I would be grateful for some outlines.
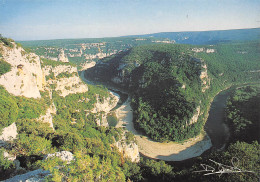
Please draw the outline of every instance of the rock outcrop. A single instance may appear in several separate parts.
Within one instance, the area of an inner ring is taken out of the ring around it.
[[[207,65],[204,63],[202,63],[202,70],[200,74],[200,77],[202,85],[202,92],[204,92],[208,89],[210,88],[210,79],[207,73]]]
[[[47,76],[53,73],[55,77],[62,73],[72,74],[73,73],[77,73],[77,68],[70,65],[59,65],[54,67],[50,66],[45,66],[43,70],[43,71],[45,75],[46,76]]]
[[[69,61],[66,55],[65,54],[63,49],[61,49],[59,55],[58,56],[58,60],[62,62],[69,62]]]
[[[11,140],[16,139],[17,135],[18,135],[17,130],[16,124],[14,123],[13,123],[7,127],[3,128],[2,133],[0,136],[0,146],[4,144],[5,144],[5,142],[9,141],[13,141]]]
[[[129,158],[132,162],[139,162],[140,160],[138,145],[133,141],[127,142],[126,139],[125,135],[123,135],[122,139],[118,141],[115,144],[114,142],[114,146],[118,148],[119,152],[122,153],[125,158]]]
[[[12,178],[5,180],[3,181],[6,182],[42,182],[46,181],[45,178],[46,176],[50,175],[50,171],[45,171],[41,169],[36,169],[38,170],[31,171],[21,175],[18,175]]]
[[[57,157],[61,159],[63,161],[65,161],[69,163],[70,161],[74,160],[74,157],[72,153],[68,151],[60,151],[62,152],[57,152],[52,154],[48,154],[44,157],[44,161],[45,160],[49,158]]]
[[[81,66],[81,70],[79,71],[82,71],[90,68],[95,66],[96,64],[97,63],[93,61],[89,62],[88,61],[80,65]]]
[[[47,76],[53,75],[54,78],[50,78],[46,81],[49,85],[53,85],[56,87],[54,88],[59,94],[59,95],[64,97],[70,94],[78,93],[82,93],[88,91],[88,89],[87,85],[83,83],[81,79],[79,77],[77,72],[77,68],[70,65],[59,65],[54,67],[50,66],[45,66],[43,69],[44,74]]]
[[[119,96],[111,92],[109,93],[109,97],[100,99],[98,95],[97,96],[97,102],[96,102],[94,107],[92,111],[90,112],[95,113],[96,113],[96,124],[99,126],[103,126],[108,127],[109,125],[107,121],[107,116],[110,111],[116,106],[119,100]],[[104,101],[99,101],[102,100]]]
[[[190,119],[189,124],[190,125],[197,122],[198,120],[198,118],[200,114],[200,107],[199,105],[196,109],[194,114],[192,118]]]
[[[8,92],[13,94],[17,96],[23,96],[31,98],[41,98],[40,91],[44,89],[45,82],[45,78],[41,70],[40,57],[33,53],[26,53],[23,48],[19,47],[13,43],[13,48],[7,47],[0,43],[0,48],[3,59],[12,65],[11,71],[6,73],[0,77],[0,84],[4,86]]]
[[[119,96],[116,95],[111,92],[109,92],[109,97],[105,98],[99,98],[98,94],[97,97],[97,102],[95,103],[95,107],[93,108],[92,113],[104,112],[108,112],[116,106],[119,100]],[[99,101],[102,100],[104,101]]]
[[[56,108],[53,102],[48,109],[47,108],[46,114],[39,117],[38,120],[43,122],[45,123],[49,123],[50,127],[54,129],[53,125],[53,121],[52,123],[53,119],[52,114],[56,114]]]

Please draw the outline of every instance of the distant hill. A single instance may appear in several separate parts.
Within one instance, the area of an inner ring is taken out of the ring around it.
[[[260,38],[260,28],[254,28],[250,29],[242,29],[226,30],[206,31],[200,31],[180,32],[166,32],[156,33],[143,35],[139,35],[127,36],[130,37],[148,37],[163,38],[167,38],[171,40],[175,40],[177,43],[186,44],[200,45],[215,44],[220,42],[241,41],[259,40]]]

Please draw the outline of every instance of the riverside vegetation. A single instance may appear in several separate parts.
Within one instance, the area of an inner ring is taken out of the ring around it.
[[[18,132],[18,139],[8,142],[5,148],[1,147],[0,156],[0,166],[1,180],[17,174],[40,168],[50,170],[51,174],[47,180],[52,181],[124,181],[128,180],[137,181],[251,181],[257,180],[257,175],[245,173],[226,175],[222,177],[211,176],[205,177],[201,174],[192,172],[200,169],[200,163],[208,164],[208,160],[212,159],[225,164],[230,164],[231,157],[236,157],[240,160],[239,169],[257,171],[259,168],[258,159],[260,148],[255,135],[245,140],[244,134],[253,129],[259,122],[254,120],[257,116],[250,118],[244,112],[249,111],[242,106],[249,100],[248,106],[253,106],[255,97],[259,97],[259,88],[252,87],[238,90],[233,97],[229,100],[227,114],[227,121],[234,130],[234,139],[227,149],[221,152],[214,152],[205,157],[199,157],[186,165],[178,165],[178,163],[168,163],[142,158],[139,163],[134,163],[124,157],[111,145],[122,137],[123,130],[118,128],[97,126],[95,114],[88,112],[93,108],[96,101],[96,94],[105,99],[108,95],[108,91],[104,87],[88,85],[88,91],[83,93],[70,94],[63,98],[53,89],[51,100],[47,91],[41,93],[41,99],[32,99],[11,95],[2,86],[0,90],[1,128],[7,126],[16,121]],[[158,141],[166,141],[171,140],[180,141],[197,135],[202,130],[209,105],[211,100],[220,90],[235,84],[259,81],[259,59],[258,42],[253,41],[249,42],[239,42],[202,47],[216,49],[215,53],[197,52],[191,50],[196,46],[182,45],[153,45],[136,47],[104,59],[88,73],[93,77],[93,72],[103,81],[107,81],[121,87],[128,89],[133,98],[132,103],[135,116],[136,126],[143,130],[149,136]],[[36,120],[40,115],[45,113],[47,108],[53,102],[56,107],[57,111],[53,118],[54,131],[47,124]],[[44,155],[64,150],[74,153],[74,159],[70,163],[66,163],[58,158],[43,159]],[[4,151],[17,156],[21,163],[21,168],[17,170],[13,161],[7,160],[4,156]],[[200,115],[197,122],[190,124],[189,122],[197,107],[200,106]],[[207,73],[211,83],[207,79],[205,85],[200,78],[201,72],[205,72],[205,63],[207,67]],[[42,60],[42,64],[69,64],[46,60]],[[9,70],[8,66],[4,66],[3,74]],[[9,39],[8,45],[4,42],[5,46],[12,45]],[[209,86],[203,93],[202,89],[207,86]],[[257,114],[253,108],[252,115]],[[120,78],[111,82],[114,77]],[[245,118],[240,122],[239,117]],[[134,137],[128,137],[131,141]]]

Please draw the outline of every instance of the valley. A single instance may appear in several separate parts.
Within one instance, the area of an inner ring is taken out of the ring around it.
[[[251,111],[254,116],[257,111],[253,109],[249,111],[239,106],[240,101],[252,108],[257,104],[253,101],[258,98],[258,89],[250,85],[258,82],[260,78],[259,69],[259,59],[258,40],[238,41],[206,45],[190,45],[178,44],[178,39],[174,40],[166,37],[144,38],[126,37],[95,39],[74,39],[22,42],[17,44],[13,40],[1,37],[0,46],[0,93],[1,128],[0,143],[0,170],[4,175],[1,180],[13,177],[20,178],[28,173],[32,173],[40,180],[45,177],[52,181],[86,179],[90,181],[126,181],[127,179],[137,181],[157,180],[163,177],[164,181],[201,179],[200,175],[189,175],[191,171],[199,168],[199,163],[206,163],[207,159],[221,159],[224,164],[229,160],[231,151],[242,160],[245,147],[251,150],[243,164],[253,163],[253,167],[259,167],[253,162],[260,144],[256,143],[257,135],[247,136],[247,131],[255,132],[257,127],[256,117],[250,117],[245,113]],[[255,176],[245,175],[240,178],[255,179]],[[238,106],[239,112],[233,108]],[[232,175],[229,179],[237,179]],[[253,170],[251,166],[245,168]]]

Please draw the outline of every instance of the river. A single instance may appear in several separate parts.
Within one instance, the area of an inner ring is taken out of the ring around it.
[[[205,130],[207,134],[202,134],[195,138],[190,139],[181,144],[176,142],[162,143],[157,142],[153,141],[140,133],[134,129],[133,124],[133,114],[129,99],[126,100],[127,96],[123,91],[123,93],[117,90],[111,90],[119,95],[124,94],[123,97],[124,97],[118,105],[113,110],[117,112],[119,117],[119,123],[116,127],[126,127],[127,130],[131,131],[135,134],[139,148],[140,153],[148,157],[168,161],[180,161],[199,156],[204,152],[212,147],[213,150],[223,149],[228,141],[229,137],[229,130],[227,126],[224,122],[224,118],[226,102],[228,97],[234,88],[234,87],[225,90],[220,92],[214,99],[211,105],[208,118],[205,126]],[[82,72],[81,76],[84,77],[84,80],[91,84],[84,76],[84,72]]]
[[[222,91],[217,95],[215,97],[211,105],[208,118],[206,123],[205,126],[205,130],[211,139],[213,148],[211,149],[216,149],[218,150],[223,149],[228,141],[230,134],[228,126],[225,123],[225,109],[227,100],[231,93],[231,92],[236,88],[232,87],[228,89],[223,91]]]

